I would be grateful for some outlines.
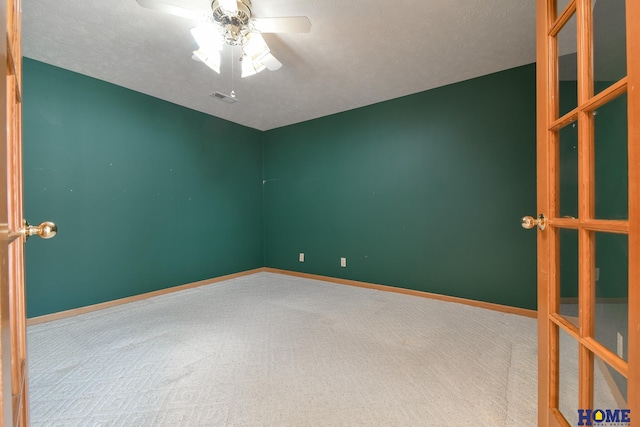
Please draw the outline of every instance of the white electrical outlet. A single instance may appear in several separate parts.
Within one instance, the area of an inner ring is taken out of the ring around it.
[[[299,253],[299,262],[304,262],[305,260],[305,254],[303,253]]]
[[[346,267],[347,263],[346,265],[346,259],[345,257],[341,257],[340,262],[341,267]]]
[[[595,280],[596,282],[599,281],[600,273],[600,268],[595,268]]]
[[[624,358],[623,353],[624,339],[622,335],[618,332],[617,333],[617,354],[620,358]]]

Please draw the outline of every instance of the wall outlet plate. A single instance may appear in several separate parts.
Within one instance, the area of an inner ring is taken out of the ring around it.
[[[340,259],[340,263],[341,267],[346,267],[346,259],[345,257],[341,257]]]
[[[299,253],[299,262],[304,262],[305,260],[305,254],[303,253]]]

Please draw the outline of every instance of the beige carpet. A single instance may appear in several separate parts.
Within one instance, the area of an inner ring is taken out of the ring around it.
[[[456,304],[268,273],[261,273],[28,328],[31,421],[34,426],[486,426],[536,426],[536,321],[532,319]]]

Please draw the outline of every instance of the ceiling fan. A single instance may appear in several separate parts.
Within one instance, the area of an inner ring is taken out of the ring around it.
[[[193,58],[202,62],[220,74],[221,52],[225,44],[233,47],[240,46],[242,50],[242,77],[247,77],[258,73],[266,68],[271,71],[278,70],[282,65],[272,54],[261,33],[308,33],[312,25],[306,16],[301,16],[258,18],[252,16],[251,5],[251,0],[182,0],[179,6],[159,0],[136,0],[140,6],[150,9],[186,18],[200,21],[199,25],[190,30],[200,49],[193,52]]]

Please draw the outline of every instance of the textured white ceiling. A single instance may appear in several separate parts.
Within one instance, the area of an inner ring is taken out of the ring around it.
[[[535,62],[535,0],[253,0],[253,16],[258,17],[305,15],[313,22],[310,34],[266,34],[265,39],[283,66],[279,71],[266,71],[241,80],[239,65],[231,74],[230,47],[223,52],[228,58],[220,76],[190,57],[196,46],[189,31],[194,21],[142,8],[133,0],[29,0],[23,2],[23,50],[24,56],[112,83],[259,130],[267,130],[387,100],[525,64]],[[228,105],[210,96],[215,91],[229,93],[233,88],[237,94],[238,103]],[[174,4],[185,3],[178,0],[164,0]]]

